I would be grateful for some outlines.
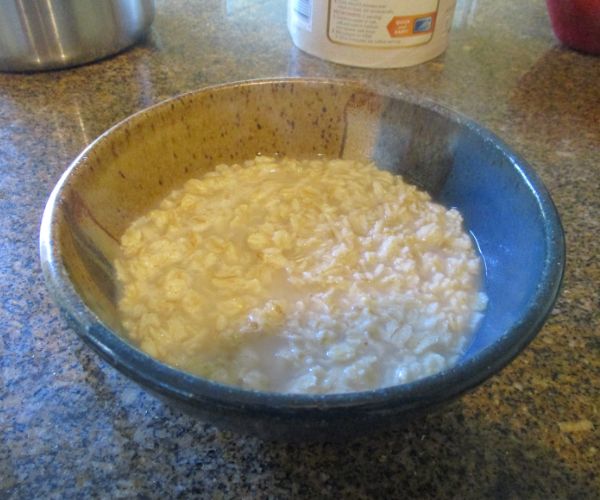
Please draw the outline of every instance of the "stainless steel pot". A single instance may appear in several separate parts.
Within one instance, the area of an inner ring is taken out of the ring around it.
[[[33,71],[62,68],[89,62],[114,54],[126,48],[145,35],[154,18],[155,10],[154,0],[0,0],[0,71]]]

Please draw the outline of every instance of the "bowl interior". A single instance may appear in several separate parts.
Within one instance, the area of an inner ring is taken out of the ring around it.
[[[310,80],[283,80],[233,84],[188,94],[143,111],[110,130],[83,152],[61,179],[48,204],[42,230],[42,258],[49,285],[68,314],[89,336],[98,320],[116,333],[123,334],[116,308],[116,288],[112,262],[117,253],[120,236],[129,224],[189,177],[201,175],[219,163],[239,162],[261,154],[304,158],[322,155],[328,157],[370,160],[429,191],[440,203],[460,209],[467,227],[479,245],[485,264],[484,288],[489,297],[488,310],[461,362],[478,357],[518,330],[517,336],[503,354],[505,363],[533,337],[549,311],[557,293],[563,266],[562,232],[553,204],[533,172],[490,133],[438,106],[378,94],[357,83]]]

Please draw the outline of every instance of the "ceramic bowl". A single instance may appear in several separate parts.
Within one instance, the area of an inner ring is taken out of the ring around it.
[[[42,222],[40,242],[42,267],[51,293],[78,335],[118,370],[152,392],[184,410],[221,427],[270,438],[313,439],[353,436],[404,422],[460,396],[503,368],[533,339],[547,317],[558,294],[564,266],[564,239],[559,217],[549,195],[529,165],[492,134],[476,124],[436,104],[397,95],[384,95],[358,82],[311,79],[279,79],[228,84],[182,95],[140,112],[111,128],[83,151],[62,176],[49,198]],[[470,346],[455,367],[412,383],[363,392],[326,395],[297,395],[251,391],[223,385],[182,372],[151,358],[126,339],[116,308],[116,284],[112,262],[118,250],[120,236],[130,223],[191,176],[198,176],[220,162],[230,163],[252,158],[258,153],[303,158],[319,155],[362,160],[368,159],[429,191],[438,202],[458,208],[479,246],[485,265],[484,287],[490,302]]]

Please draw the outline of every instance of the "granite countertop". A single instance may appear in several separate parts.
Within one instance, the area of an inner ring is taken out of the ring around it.
[[[600,487],[600,191],[600,59],[562,48],[553,36],[543,1],[459,0],[449,50],[439,58],[416,67],[393,70],[366,70],[330,64],[302,53],[292,45],[285,26],[284,0],[159,0],[152,32],[146,41],[114,58],[74,69],[36,74],[0,74],[0,444],[0,498],[133,497],[273,497],[371,497],[600,498]],[[61,319],[44,286],[38,259],[38,230],[46,199],[64,169],[87,144],[111,125],[134,112],[175,94],[227,81],[286,75],[302,75],[355,78],[436,100],[475,119],[502,137],[532,164],[552,194],[565,226],[569,257],[562,294],[551,316],[533,343],[506,369],[454,404],[403,429],[345,443],[297,444],[274,443],[224,432],[182,414],[146,393],[96,356]]]

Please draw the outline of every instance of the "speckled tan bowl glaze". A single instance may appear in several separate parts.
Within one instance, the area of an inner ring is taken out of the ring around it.
[[[404,156],[384,135],[376,136],[381,128],[377,123],[393,110],[389,100],[357,84],[316,81],[311,84],[299,81],[284,80],[265,85],[259,82],[230,85],[184,95],[143,111],[105,133],[75,161],[63,183],[60,195],[61,209],[56,213],[64,260],[82,296],[104,322],[118,331],[120,327],[115,309],[115,294],[111,263],[117,251],[120,237],[129,224],[190,177],[200,175],[220,163],[232,163],[254,158],[255,154],[280,155],[301,158],[323,155],[334,158],[368,159],[378,157],[378,163],[393,170],[403,170],[413,181],[431,188],[446,176],[436,161],[425,165],[436,167],[411,176],[412,164],[399,162]],[[388,159],[390,150],[398,153],[396,164]],[[426,143],[431,131],[420,139]]]
[[[536,334],[554,302],[562,274],[564,251],[560,222],[547,193],[531,169],[494,136],[473,123],[433,104],[381,95],[357,82],[297,79],[235,83],[186,94],[143,111],[112,128],[90,145],[63,175],[48,201],[41,228],[41,262],[50,290],[80,336],[115,367],[155,393],[205,419],[223,426],[270,437],[304,438],[352,435],[403,420],[435,407],[473,387],[509,362]],[[317,396],[262,393],[224,386],[178,371],[147,356],[126,340],[116,308],[116,286],[112,262],[118,251],[120,236],[131,222],[191,176],[197,176],[223,162],[232,164],[260,154],[305,158],[317,155],[371,160],[421,186],[444,203],[463,209],[468,228],[476,234],[484,254],[490,253],[486,286],[492,303],[472,346],[457,367],[410,384],[361,393]],[[502,232],[506,228],[510,236],[512,257],[495,252],[507,238]],[[513,268],[528,268],[519,278],[501,278]],[[510,287],[521,287],[522,293],[512,300],[507,298]],[[514,217],[519,217],[524,233],[514,232]],[[501,214],[506,223],[494,221],[495,214]],[[487,201],[476,200],[481,195],[489,195]]]

